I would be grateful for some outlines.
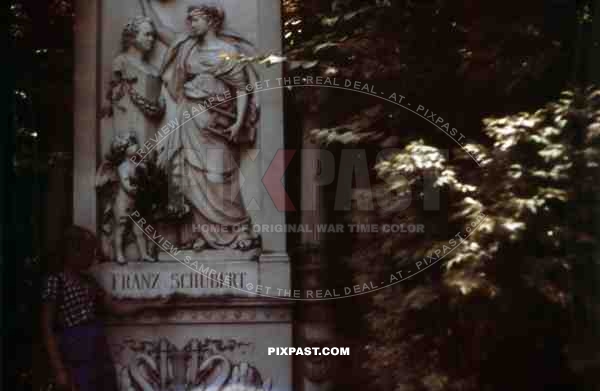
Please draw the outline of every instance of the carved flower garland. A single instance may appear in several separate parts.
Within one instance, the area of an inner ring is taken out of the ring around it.
[[[131,100],[134,105],[147,116],[155,119],[160,118],[164,115],[166,107],[165,101],[162,97],[155,101],[151,101],[136,91],[134,87],[135,83],[137,83],[137,78],[120,78],[116,80],[112,80],[110,84],[111,88],[108,95],[108,99],[112,105],[116,105],[126,94],[129,94]],[[125,108],[119,107],[120,109],[125,110]]]

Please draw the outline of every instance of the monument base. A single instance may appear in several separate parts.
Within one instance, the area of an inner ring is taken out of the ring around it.
[[[292,346],[292,311],[290,307],[268,306],[229,307],[221,302],[218,307],[196,308],[177,308],[167,313],[161,312],[146,313],[134,318],[113,319],[108,321],[109,341],[118,376],[120,391],[126,391],[142,389],[148,391],[192,390],[198,389],[233,389],[240,380],[236,374],[246,372],[251,380],[253,390],[292,390],[292,357],[268,355],[268,347]],[[212,376],[205,376],[201,368],[213,366]]]
[[[230,251],[208,251],[201,253],[181,251],[175,257],[164,252],[159,255],[159,262],[130,262],[124,265],[111,262],[99,264],[92,268],[92,273],[103,288],[114,297],[120,299],[153,299],[175,295],[185,298],[244,297],[266,298],[284,296],[280,293],[291,289],[289,257],[285,254],[236,254]]]
[[[159,263],[131,262],[125,265],[106,263],[96,265],[92,271],[99,282],[113,297],[129,301],[148,300],[176,295],[173,304],[164,309],[147,311],[134,316],[114,316],[107,319],[109,342],[119,378],[119,390],[126,391],[141,389],[149,391],[193,390],[197,387],[213,386],[220,390],[237,384],[241,370],[249,373],[256,391],[273,389],[292,390],[292,357],[268,355],[268,347],[293,346],[292,333],[293,302],[283,298],[267,297],[247,289],[250,283],[253,287],[270,282],[283,281],[285,289],[289,289],[289,260],[286,254],[235,254],[230,251],[197,253],[181,251],[175,259],[164,253],[159,256]],[[207,274],[198,272],[182,261],[187,256],[214,271]],[[215,367],[219,375],[203,378],[202,365]]]

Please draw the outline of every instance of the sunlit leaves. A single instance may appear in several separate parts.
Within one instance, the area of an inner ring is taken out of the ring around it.
[[[377,132],[372,130],[372,126],[382,118],[385,114],[381,105],[376,105],[362,111],[357,115],[350,118],[348,123],[330,128],[325,128],[313,129],[309,131],[309,137],[318,143],[325,145],[336,143],[341,144],[356,144],[367,141],[372,137],[376,136]]]
[[[24,37],[24,36],[31,27],[31,19],[20,2],[15,2],[10,5],[10,9],[12,16],[14,20],[10,27],[10,35],[12,39],[19,39]]]
[[[443,251],[443,261],[412,283],[383,291],[373,299],[373,310],[367,318],[373,336],[368,355],[375,360],[385,356],[386,368],[410,371],[414,378],[394,380],[399,390],[417,384],[431,390],[452,385],[462,390],[476,391],[480,388],[470,375],[447,374],[454,364],[439,359],[451,343],[447,336],[491,326],[493,331],[463,337],[466,343],[474,343],[481,354],[494,356],[495,344],[486,347],[486,339],[503,338],[514,322],[528,328],[532,320],[526,315],[521,316],[515,309],[530,302],[541,311],[562,314],[573,310],[572,272],[576,269],[585,270],[585,264],[598,245],[593,229],[593,221],[583,222],[582,217],[590,215],[589,204],[580,202],[600,192],[597,170],[600,162],[600,146],[598,142],[600,98],[597,92],[565,92],[561,97],[540,110],[484,120],[484,131],[490,138],[492,148],[472,143],[448,155],[440,149],[421,140],[412,141],[379,161],[373,168],[382,182],[376,193],[387,195],[389,204],[420,188],[423,175],[429,175],[435,187],[444,191],[448,209],[444,219],[450,228],[445,236],[410,237],[398,234],[379,235],[375,244],[351,265],[357,274],[371,278],[379,268],[393,268],[425,259],[436,259],[442,248],[447,247],[455,232],[460,231],[460,243],[448,251]],[[373,221],[424,221],[420,208],[413,203],[409,208],[386,209],[364,216],[357,211],[354,215]],[[549,320],[541,323],[551,339],[563,332],[562,327]],[[380,363],[367,366],[375,374],[381,374],[382,367]],[[345,130],[365,132],[373,127],[356,126]],[[471,157],[482,163],[481,168],[474,168]],[[419,357],[438,357],[433,361],[419,361]],[[488,310],[498,316],[488,321]],[[430,327],[433,318],[439,327]],[[356,139],[346,135],[348,143]]]
[[[462,130],[469,136],[462,148],[447,154],[405,116],[386,122],[365,112],[374,104],[371,100],[361,106],[351,99],[349,111],[338,97],[321,100],[319,89],[308,89],[303,99],[322,114],[323,123],[311,135],[324,144],[382,146],[382,140],[396,140],[386,145],[398,148],[371,167],[380,182],[371,190],[379,208],[375,211],[352,211],[352,221],[371,223],[428,223],[426,235],[390,234],[353,238],[356,250],[349,265],[361,281],[377,275],[376,270],[397,269],[401,265],[432,256],[459,230],[466,237],[466,228],[477,227],[440,264],[408,281],[370,296],[366,319],[369,329],[367,356],[362,362],[374,379],[367,385],[397,391],[444,390],[479,391],[495,383],[478,383],[482,375],[479,365],[493,365],[497,348],[508,345],[511,351],[527,346],[527,340],[515,347],[505,340],[531,326],[531,320],[514,309],[520,305],[550,312],[569,303],[569,291],[564,281],[551,275],[558,270],[568,277],[574,261],[564,254],[580,243],[595,245],[594,236],[581,224],[572,225],[577,215],[590,216],[575,200],[600,193],[590,170],[599,166],[600,109],[589,91],[584,103],[575,105],[579,95],[568,92],[546,107],[533,111],[541,90],[554,94],[558,87],[545,84],[562,77],[554,66],[565,59],[569,43],[551,39],[539,8],[528,3],[489,3],[464,19],[464,8],[446,1],[338,1],[302,2],[308,11],[286,18],[284,24],[289,71],[301,76],[316,74],[356,80],[373,80],[412,99],[421,98],[429,108],[446,110],[445,120],[475,118],[484,111],[495,115],[483,124],[483,133],[474,121]],[[435,219],[422,211],[422,178],[426,176],[440,193],[445,209]],[[310,60],[319,63],[307,69],[300,65]],[[575,129],[574,114],[584,119]],[[587,189],[585,195],[577,182]]]

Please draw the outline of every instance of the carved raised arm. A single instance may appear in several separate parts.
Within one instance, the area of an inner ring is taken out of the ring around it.
[[[151,18],[154,24],[157,31],[158,39],[166,45],[170,46],[175,39],[177,34],[175,31],[163,24],[158,15],[150,3],[150,0],[139,0],[144,16],[147,16]]]

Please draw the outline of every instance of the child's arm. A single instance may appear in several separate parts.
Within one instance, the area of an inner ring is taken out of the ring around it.
[[[62,299],[63,284],[60,277],[56,275],[51,275],[46,279],[42,288],[42,300],[40,324],[43,342],[45,348],[58,386],[64,389],[71,389],[70,384],[68,371],[63,360],[60,351],[57,337],[54,330],[56,323],[58,308]]]
[[[65,368],[59,351],[57,339],[53,330],[53,326],[55,323],[56,303],[52,302],[44,302],[42,304],[41,323],[43,339],[46,348],[50,359],[50,363],[55,372]]]
[[[56,384],[61,390],[73,390],[75,385],[71,382],[69,372],[62,359],[58,345],[58,341],[53,329],[53,325],[55,324],[55,320],[57,309],[56,303],[51,301],[42,302],[41,325],[43,340],[55,378]]]

